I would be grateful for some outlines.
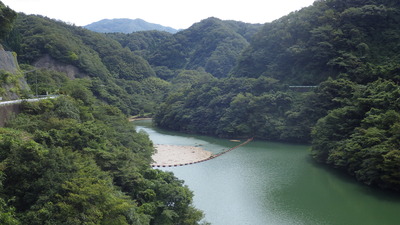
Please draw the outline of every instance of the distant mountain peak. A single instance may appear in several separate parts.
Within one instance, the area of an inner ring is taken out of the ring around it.
[[[120,18],[118,19],[105,19],[83,26],[86,28],[93,31],[103,33],[113,33],[117,32],[124,33],[130,33],[138,31],[145,31],[154,30],[163,31],[171,33],[175,33],[179,31],[173,28],[164,26],[157,24],[147,22],[144,20],[139,18],[135,19]]]

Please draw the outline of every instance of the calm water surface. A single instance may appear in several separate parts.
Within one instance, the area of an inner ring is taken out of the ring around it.
[[[187,166],[162,169],[167,171],[171,171],[179,178],[183,180],[195,194],[194,205],[205,213],[205,220],[214,225],[327,225],[400,225],[400,195],[388,193],[358,184],[348,177],[314,163],[309,155],[308,146],[259,141],[254,141],[218,158],[202,163]],[[190,135],[153,128],[150,120],[135,122],[138,130],[144,130],[155,144],[167,144],[196,146],[201,145],[204,149],[217,153],[234,146],[238,144],[228,140],[196,135]]]

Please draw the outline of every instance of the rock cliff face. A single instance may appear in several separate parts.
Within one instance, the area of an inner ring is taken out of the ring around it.
[[[9,51],[5,51],[0,44],[0,100],[12,100],[19,99],[22,92],[29,93],[29,87],[22,73],[19,68],[18,62],[14,53]]]
[[[18,62],[15,55],[9,51],[5,51],[0,44],[0,100],[11,100],[20,99],[20,90],[29,90],[29,87],[24,77],[19,68]],[[0,127],[4,126],[8,119],[12,118],[16,114],[20,113],[20,103],[14,104],[0,105]]]
[[[17,73],[19,69],[16,57],[13,53],[8,51],[4,51],[0,45],[0,70],[2,70],[10,72],[14,74],[16,74]]]
[[[56,61],[48,55],[46,55],[37,60],[33,65],[38,68],[43,68],[56,71],[65,73],[70,79],[80,78],[87,77],[87,75],[81,72],[77,67]]]

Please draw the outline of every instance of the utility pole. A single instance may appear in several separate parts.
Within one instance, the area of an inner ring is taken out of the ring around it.
[[[35,96],[38,97],[38,75],[36,72],[35,81],[36,85],[35,86]],[[23,74],[24,74],[28,73],[33,72],[39,69],[40,68],[38,68],[28,71],[23,72]]]
[[[38,75],[36,72],[35,76],[36,74],[35,79],[36,77],[36,83],[35,87],[36,99],[38,96]]]

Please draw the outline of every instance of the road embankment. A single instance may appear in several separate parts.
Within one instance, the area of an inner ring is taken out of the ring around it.
[[[0,101],[0,127],[4,127],[5,123],[13,116],[19,113],[20,113],[20,111],[21,103],[24,101],[30,102],[34,102],[39,101],[45,99],[56,98],[59,96],[48,96],[46,97],[41,98],[25,99],[16,100],[8,101]]]
[[[19,113],[20,111],[20,103],[18,104],[6,104],[0,105],[0,127],[4,127],[5,124],[7,120],[9,120],[14,115]]]

